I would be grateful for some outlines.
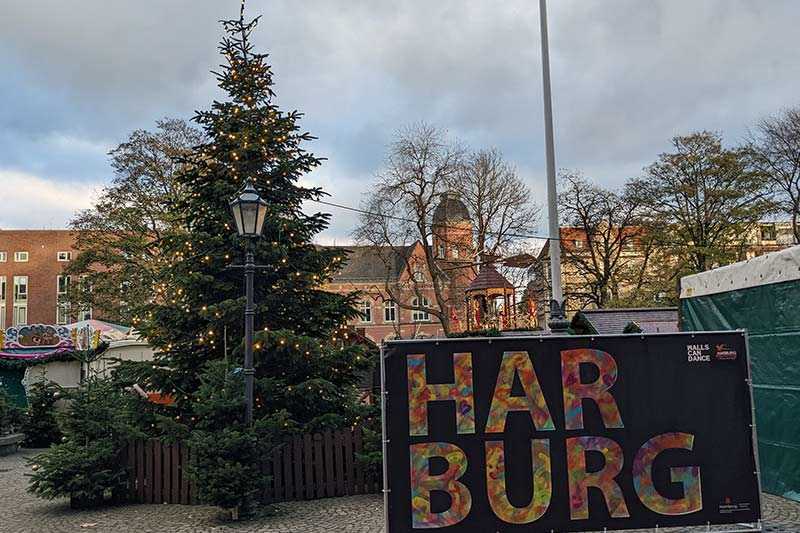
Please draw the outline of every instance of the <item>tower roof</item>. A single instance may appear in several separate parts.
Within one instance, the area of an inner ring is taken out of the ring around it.
[[[470,221],[469,211],[463,202],[459,198],[458,194],[454,192],[447,192],[442,195],[440,202],[433,212],[433,224],[440,224],[450,222]]]

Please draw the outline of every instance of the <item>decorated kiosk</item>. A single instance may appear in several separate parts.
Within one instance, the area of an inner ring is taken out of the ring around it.
[[[480,272],[465,290],[467,327],[470,332],[485,329],[507,330],[516,328],[516,294],[514,286],[490,264],[482,265]]]
[[[77,387],[86,371],[86,366],[90,360],[94,360],[108,348],[110,342],[123,338],[130,329],[96,320],[90,320],[67,325],[35,324],[11,327],[0,331],[0,387],[4,388],[14,403],[20,406],[26,406],[26,388],[38,380],[45,378],[65,388]]]

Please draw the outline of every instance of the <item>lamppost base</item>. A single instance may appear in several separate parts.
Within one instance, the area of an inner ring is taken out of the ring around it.
[[[548,327],[553,334],[566,334],[570,325],[570,321],[566,318],[563,305],[555,300],[550,300],[550,317],[548,321]]]

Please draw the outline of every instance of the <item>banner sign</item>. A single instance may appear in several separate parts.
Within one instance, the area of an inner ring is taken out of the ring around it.
[[[392,341],[384,349],[385,420],[387,437],[385,461],[388,487],[388,533],[403,533],[426,529],[460,532],[582,531],[756,522],[760,519],[760,495],[755,453],[746,340],[743,332],[579,337],[517,337]]]

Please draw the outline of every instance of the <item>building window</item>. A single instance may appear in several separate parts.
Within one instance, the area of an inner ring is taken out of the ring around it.
[[[57,292],[58,296],[62,296],[67,294],[70,280],[70,277],[65,275],[58,275],[57,278]]]
[[[761,240],[766,241],[772,241],[776,240],[776,228],[774,224],[767,225],[761,225]]]
[[[14,261],[17,262],[27,262],[29,259],[29,252],[25,251],[17,251],[14,255]]]
[[[584,246],[584,241],[580,240],[575,240],[574,243],[574,248],[578,249],[582,249]]]
[[[69,251],[59,251],[57,254],[57,260],[60,262],[66,262],[71,260],[71,252]]]
[[[27,324],[28,283],[28,276],[14,276],[13,324],[14,326],[25,325]]]
[[[67,324],[69,321],[69,307],[67,303],[63,301],[66,297],[69,289],[70,277],[65,275],[59,275],[57,278],[57,307],[56,324]]]
[[[6,326],[6,276],[0,276],[0,329],[4,329]]]
[[[453,247],[451,250],[452,257],[457,259],[458,257],[459,259],[459,250],[457,247]]]
[[[416,270],[418,271],[414,271],[412,277],[415,282],[420,282],[424,281],[425,278],[423,273],[421,272],[423,271]]]
[[[372,308],[370,300],[364,300],[359,302],[358,309],[361,316],[361,323],[372,323]]]
[[[79,310],[78,317],[78,321],[89,320],[92,318],[92,311],[91,307],[85,307]],[[85,291],[91,293],[92,289],[91,283],[86,279],[87,275],[82,275],[80,278],[81,292]]]
[[[439,244],[438,247],[437,254],[438,252],[438,257],[443,258],[445,258],[446,254],[446,248],[444,244]]]
[[[415,322],[426,322],[430,321],[430,314],[426,311],[419,309],[414,309],[412,313],[412,320]],[[430,304],[427,298],[423,296],[421,299],[421,304],[419,298],[414,298],[412,301],[412,306],[416,308],[423,307],[429,307]]]
[[[7,252],[5,251],[0,251],[0,262],[7,262]]]
[[[69,311],[68,307],[64,304],[58,304],[57,309],[56,323],[60,325],[69,324]]]
[[[391,300],[384,301],[383,307],[384,309],[384,322],[393,323],[397,321],[397,306],[395,302]]]

